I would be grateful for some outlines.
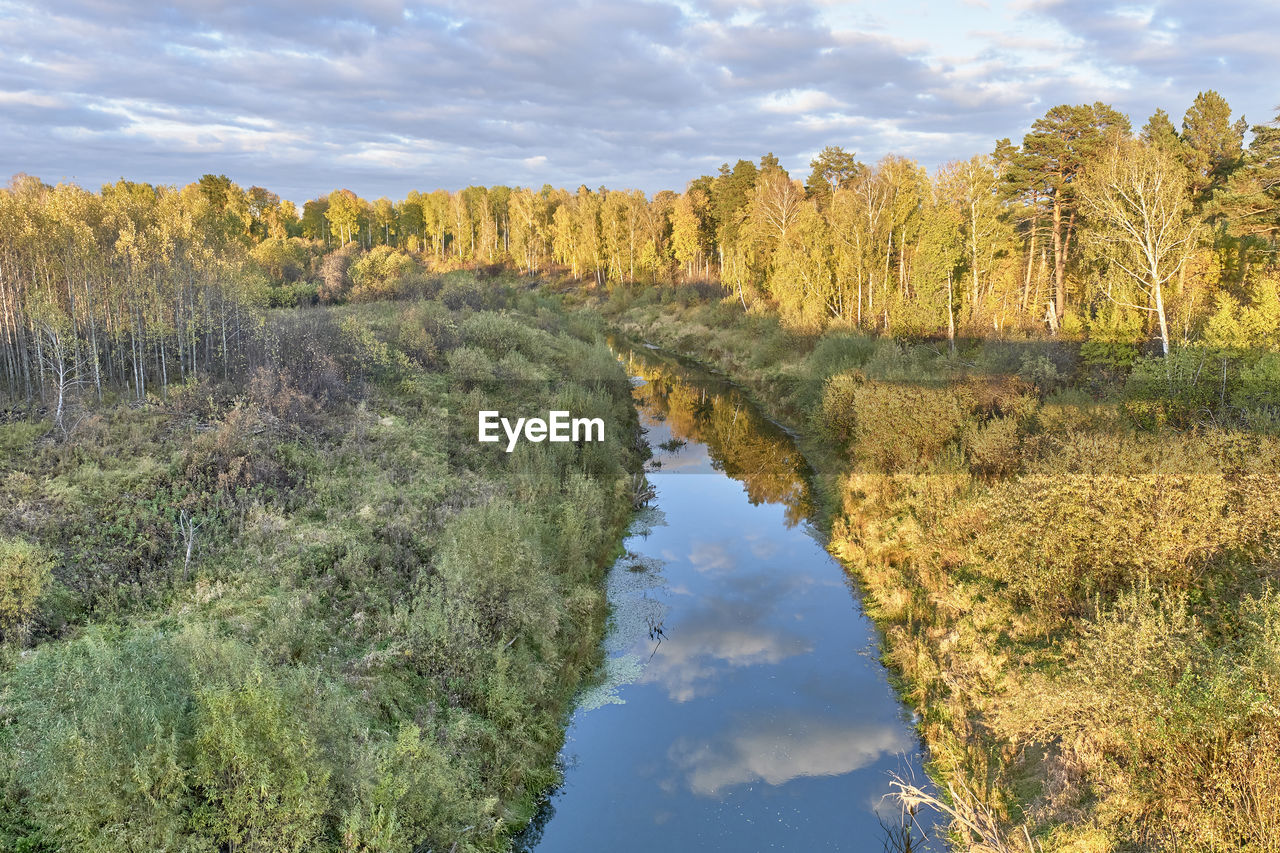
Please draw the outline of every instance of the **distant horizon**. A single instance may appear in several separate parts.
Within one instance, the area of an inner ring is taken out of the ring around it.
[[[226,175],[241,186],[262,186],[298,204],[344,187],[366,198],[479,185],[636,188],[651,196],[735,162],[773,152],[795,178],[807,174],[809,160],[825,145],[839,145],[869,164],[890,153],[912,158],[930,169],[992,149],[997,138],[1017,140],[1054,104],[1105,101],[1128,114],[1136,130],[1159,107],[1177,124],[1199,90],[1217,90],[1251,126],[1273,120],[1280,92],[1262,89],[1280,76],[1280,58],[1258,34],[1280,30],[1280,7],[1260,0],[1231,0],[1208,9],[1189,0],[1129,4],[1100,0],[987,0],[764,3],[699,0],[641,3],[426,3],[380,0],[355,10],[330,0],[304,6],[273,0],[249,10],[201,0],[166,9],[124,0],[54,0],[40,5],[0,0],[0,104],[8,119],[0,129],[0,171],[97,189],[119,178],[180,187],[207,173]]]

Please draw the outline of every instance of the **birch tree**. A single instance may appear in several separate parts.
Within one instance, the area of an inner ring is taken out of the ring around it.
[[[1105,245],[1107,260],[1147,296],[1147,305],[1128,303],[1109,289],[1108,296],[1121,304],[1153,314],[1158,322],[1163,354],[1168,355],[1170,347],[1164,288],[1181,271],[1194,247],[1199,226],[1189,217],[1191,199],[1185,171],[1173,159],[1135,140],[1117,143],[1090,171],[1080,185],[1079,196],[1085,209],[1100,225],[1090,232],[1092,239]]]

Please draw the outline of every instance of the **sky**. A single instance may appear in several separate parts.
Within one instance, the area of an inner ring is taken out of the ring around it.
[[[242,186],[261,185],[298,202],[344,186],[367,198],[478,184],[675,189],[725,163],[773,152],[796,178],[807,176],[809,160],[825,145],[840,145],[868,163],[890,153],[912,157],[929,167],[991,150],[998,137],[1020,139],[1034,119],[1058,103],[1108,102],[1130,114],[1136,128],[1159,106],[1178,122],[1198,91],[1215,88],[1252,124],[1273,120],[1280,100],[1280,4],[1272,0],[1170,0],[1135,4],[1094,0],[890,0],[785,2],[713,0],[566,2],[547,0],[410,2],[406,0],[259,0],[253,4],[200,0],[166,4],[120,0],[0,0],[0,175],[25,173],[93,188],[121,178],[182,186],[209,172],[226,174]]]

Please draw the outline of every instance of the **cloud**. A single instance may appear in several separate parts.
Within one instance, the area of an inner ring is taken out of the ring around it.
[[[804,89],[770,93],[760,102],[760,109],[766,112],[789,114],[807,114],[823,110],[839,109],[843,105],[827,93],[813,89]]]
[[[491,0],[374,0],[366,3],[198,0],[161,4],[120,0],[0,0],[0,169],[78,178],[89,186],[119,177],[183,184],[206,172],[225,172],[242,184],[262,184],[298,201],[344,185],[370,197],[478,183],[674,188],[726,161],[774,151],[793,172],[805,173],[811,152],[838,143],[871,160],[894,151],[931,165],[989,148],[997,136],[1016,137],[1053,103],[1110,100],[1131,113],[1136,126],[1159,105],[1176,117],[1200,89],[1217,88],[1255,121],[1270,119],[1274,94],[1260,91],[1259,82],[1276,78],[1280,59],[1260,34],[1280,30],[1280,6],[1259,0],[1204,5],[1186,0],[1128,3],[1046,0],[914,5],[908,0],[871,0],[857,7],[835,2]]]

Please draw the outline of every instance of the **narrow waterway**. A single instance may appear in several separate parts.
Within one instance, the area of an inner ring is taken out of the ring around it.
[[[634,380],[636,404],[655,456],[648,478],[657,493],[626,541],[627,554],[611,569],[607,588],[614,614],[606,642],[606,679],[579,699],[562,754],[564,778],[518,846],[543,853],[590,851],[925,850],[933,826],[925,816],[906,817],[888,794],[893,773],[923,783],[920,745],[878,658],[876,632],[861,609],[855,585],[824,549],[807,523],[811,510],[803,460],[787,434],[765,419],[729,384],[642,349],[624,355]]]

